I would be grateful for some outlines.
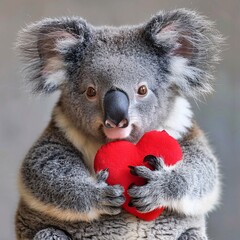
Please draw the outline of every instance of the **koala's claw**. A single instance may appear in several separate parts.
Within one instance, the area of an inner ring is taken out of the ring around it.
[[[153,180],[157,178],[156,175],[157,173],[158,175],[160,171],[164,170],[164,166],[165,166],[163,158],[159,157],[158,158],[152,155],[148,155],[144,158],[144,162],[148,162],[153,168],[153,170],[150,169],[144,166],[136,166],[138,167],[131,166],[127,166],[130,168],[130,172],[132,175],[141,177],[146,179],[147,180]]]
[[[147,167],[143,166],[131,167],[130,172],[134,174],[147,180],[146,184],[142,186],[133,185],[129,186],[128,193],[131,198],[129,205],[131,207],[136,207],[137,211],[145,213],[145,212],[149,212],[161,206],[162,206],[162,202],[165,195],[165,188],[168,187],[168,184],[164,184],[168,181],[168,176],[167,176],[163,166],[163,161],[161,158],[157,158],[153,156],[147,156],[144,161],[150,161],[152,166],[153,164],[156,169],[152,170]]]
[[[140,197],[132,198],[128,205],[130,207],[134,207],[138,210],[137,211],[145,213],[143,212],[149,212],[156,208],[155,203],[152,198],[153,197],[144,196],[142,197]]]
[[[133,166],[128,166],[130,170],[130,173],[135,176],[139,176],[138,175],[135,170],[135,167]]]
[[[120,213],[121,211],[121,207],[125,201],[124,191],[123,187],[119,185],[115,185],[111,186],[106,183],[106,180],[109,174],[107,169],[99,172],[97,176],[99,193],[98,205],[101,210],[105,213],[111,215],[116,215]]]
[[[145,205],[147,206],[140,207],[136,207],[137,211],[142,213],[146,213],[151,211],[155,209],[156,208],[150,205]]]
[[[148,212],[156,208],[156,202],[154,201],[154,197],[156,196],[151,196],[151,193],[152,189],[147,187],[147,185],[141,186],[139,186],[133,185],[128,191],[129,196],[132,198],[128,205],[130,207],[134,207],[140,212]]]
[[[109,175],[109,172],[107,168],[106,169],[99,171],[96,177],[97,178],[97,182],[100,183],[101,182],[105,182],[107,179]]]
[[[130,170],[130,173],[135,176],[138,176],[144,178],[148,180],[153,180],[154,178],[154,171],[153,171],[150,169],[144,166],[139,166],[135,167],[133,166],[129,166]]]
[[[163,158],[159,157],[158,158],[155,156],[151,155],[147,155],[146,157],[145,155],[144,162],[148,162],[148,164],[152,166],[154,169],[155,170],[159,170],[163,169],[164,165],[164,163]]]

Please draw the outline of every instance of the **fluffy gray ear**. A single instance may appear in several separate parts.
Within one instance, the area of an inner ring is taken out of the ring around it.
[[[45,19],[29,26],[20,32],[17,41],[17,48],[19,51],[19,55],[24,65],[24,71],[26,80],[31,83],[33,92],[38,93],[50,93],[58,89],[65,82],[67,77],[66,66],[69,61],[76,61],[76,58],[80,59],[86,46],[85,42],[89,40],[89,30],[84,21],[78,18],[62,18],[58,19]]]
[[[219,32],[215,29],[214,24],[202,16],[192,11],[181,9],[168,12],[161,12],[152,18],[146,26],[145,30],[147,41],[150,41],[160,56],[166,56],[169,60],[169,80],[178,87],[180,91],[187,95],[195,97],[199,94],[209,93],[212,89],[212,83],[214,66],[219,60],[220,48],[223,40]]]

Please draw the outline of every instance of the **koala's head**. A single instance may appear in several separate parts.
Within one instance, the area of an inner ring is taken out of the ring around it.
[[[213,65],[218,61],[219,44],[221,40],[220,36],[211,22],[191,11],[181,9],[168,12],[161,12],[153,17],[149,22],[137,26],[111,27],[94,27],[80,18],[46,19],[28,27],[20,33],[18,41],[18,48],[25,64],[26,79],[32,84],[34,93],[51,93],[57,90],[61,90],[60,105],[64,114],[71,119],[75,126],[90,135],[98,139],[111,140],[124,138],[136,142],[144,132],[163,126],[171,111],[176,96],[190,96],[194,97],[211,91],[211,86]]]

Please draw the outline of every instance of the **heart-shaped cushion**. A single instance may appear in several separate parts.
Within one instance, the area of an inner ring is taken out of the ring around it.
[[[126,211],[144,220],[149,221],[153,220],[159,216],[163,212],[164,208],[158,208],[150,212],[146,213],[141,213],[136,210],[136,208],[128,206],[129,200],[130,202],[130,197],[127,192],[130,185],[133,184],[140,186],[145,184],[146,180],[140,177],[130,174],[129,166],[139,166],[143,165],[147,167],[151,168],[147,162],[143,162],[145,156],[149,155],[153,155],[157,157],[163,157],[164,163],[168,166],[173,165],[182,159],[182,152],[180,146],[176,140],[172,136],[168,135],[166,131],[152,131],[144,134],[143,136],[136,145],[128,141],[122,140],[108,143],[102,146],[98,151],[95,158],[94,164],[94,168],[96,172],[108,168],[109,172],[109,176],[106,182],[111,185],[119,184],[123,186],[125,190],[124,195],[125,193],[126,200],[123,207]]]

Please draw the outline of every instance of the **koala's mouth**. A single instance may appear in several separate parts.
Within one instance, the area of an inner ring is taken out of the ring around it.
[[[103,127],[103,131],[108,140],[126,139],[129,138],[130,135],[132,131],[132,127],[130,124],[128,127],[124,128],[114,127],[116,128],[109,128]]]

